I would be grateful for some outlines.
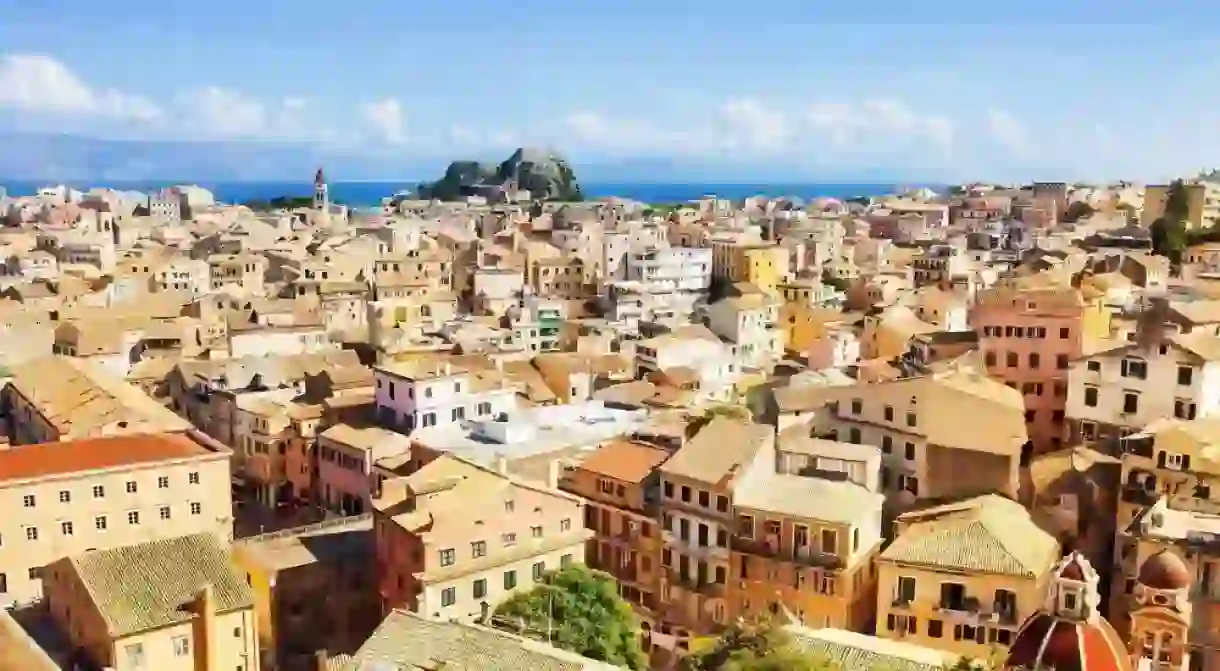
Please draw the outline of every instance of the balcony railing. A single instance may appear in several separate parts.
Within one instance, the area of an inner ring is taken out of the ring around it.
[[[830,570],[841,570],[844,566],[844,561],[838,555],[816,551],[807,546],[795,549],[783,548],[777,538],[755,539],[734,536],[731,544],[734,551],[801,565]]]
[[[676,586],[683,590],[715,598],[724,598],[727,593],[727,586],[721,583],[717,583],[707,579],[700,580],[694,576],[683,576],[677,571],[671,568],[666,573],[666,577],[671,586]]]

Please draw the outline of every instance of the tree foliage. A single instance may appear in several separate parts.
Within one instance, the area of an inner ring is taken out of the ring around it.
[[[1083,218],[1089,217],[1094,214],[1096,210],[1089,203],[1082,201],[1077,201],[1070,204],[1064,213],[1064,222],[1075,222]]]
[[[640,645],[639,622],[629,604],[618,596],[615,581],[607,574],[592,570],[582,565],[575,565],[547,573],[539,584],[531,590],[512,596],[497,607],[494,619],[501,626],[507,629],[518,627],[529,634],[549,640],[552,645],[597,660],[636,670],[647,668],[648,660]]]
[[[730,626],[728,630],[703,650],[694,650],[682,659],[682,670],[687,671],[838,671],[838,665],[801,649],[790,634],[770,620],[740,621]]]
[[[1186,224],[1189,214],[1189,195],[1183,180],[1179,179],[1172,182],[1168,188],[1163,213],[1150,227],[1150,233],[1154,253],[1169,257],[1174,264],[1179,263],[1182,253],[1188,242]]]

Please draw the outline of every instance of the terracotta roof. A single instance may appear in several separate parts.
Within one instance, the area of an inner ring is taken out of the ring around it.
[[[614,440],[601,446],[581,464],[581,469],[624,482],[637,483],[644,479],[669,458],[670,452],[645,443],[625,440]]]
[[[149,463],[206,455],[214,452],[184,434],[136,434],[27,445],[0,450],[0,481],[33,479],[54,475],[102,469],[129,467]]]

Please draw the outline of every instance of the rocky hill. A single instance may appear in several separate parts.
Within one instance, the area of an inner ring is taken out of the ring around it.
[[[580,201],[583,197],[574,173],[566,159],[555,153],[536,149],[518,148],[510,157],[497,165],[470,161],[451,162],[441,179],[420,186],[418,197],[445,200],[456,200],[469,196],[482,196],[494,199],[502,193],[511,198],[513,193],[522,190],[529,192],[531,199],[554,201]]]

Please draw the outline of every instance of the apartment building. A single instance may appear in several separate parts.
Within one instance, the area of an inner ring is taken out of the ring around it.
[[[485,616],[502,599],[539,581],[547,570],[584,562],[586,543],[593,534],[584,528],[584,503],[579,497],[511,477],[462,459],[445,454],[407,477],[387,479],[373,502],[374,532],[377,544],[377,570],[383,613],[402,607],[434,619],[474,621]]]
[[[790,275],[789,250],[773,243],[740,245],[734,248],[728,271],[728,279],[732,282],[739,283],[743,282],[752,284],[768,294],[775,294],[778,283]]]
[[[38,358],[10,368],[10,377],[0,394],[0,404],[6,416],[10,443],[15,444],[31,444],[107,435],[172,432],[184,432],[192,429],[191,423],[179,417],[136,387],[75,357],[51,356]]]
[[[1187,215],[1185,223],[1188,229],[1205,229],[1216,225],[1220,220],[1220,184],[1203,180],[1191,180],[1184,183],[1187,202]],[[1163,216],[1169,193],[1170,184],[1146,185],[1144,193],[1144,200],[1140,215],[1140,224],[1146,228]]]
[[[587,547],[586,564],[611,574],[619,584],[620,596],[637,607],[637,612],[653,625],[657,624],[653,615],[659,604],[657,591],[660,571],[661,536],[659,527],[661,486],[659,468],[670,456],[670,452],[646,443],[620,439],[606,442],[579,465],[567,470],[560,481],[561,488],[586,500],[584,526],[594,534]]]
[[[1110,337],[1110,316],[1102,295],[1091,288],[1077,289],[1068,284],[1050,284],[1032,278],[999,284],[981,293],[969,316],[970,325],[980,336],[979,344],[988,372],[1021,393],[1032,452],[1037,453],[1058,449],[1068,437],[1065,423],[1071,362],[1094,342]]]
[[[1120,530],[1162,498],[1170,508],[1208,515],[1220,515],[1220,462],[1212,457],[1211,446],[1220,440],[1220,422],[1215,419],[1189,421],[1176,419],[1162,419],[1149,424],[1144,430],[1130,435],[1122,442],[1121,465],[1121,488],[1118,495],[1116,519]]]
[[[374,573],[367,569],[376,563],[371,514],[331,520],[241,539],[233,543],[232,551],[235,568],[243,575],[252,592],[259,644],[267,667],[294,669],[307,667],[318,650],[351,654],[380,623],[380,602]]]
[[[434,358],[423,358],[410,361],[384,363],[374,367],[376,417],[380,425],[408,434],[417,429],[458,424],[467,419],[490,419],[516,410],[516,392],[500,378],[485,378],[452,363]]]
[[[954,280],[967,274],[971,267],[970,259],[963,249],[949,245],[933,245],[912,259],[913,281],[916,287],[946,285],[952,284]]]
[[[1021,504],[997,495],[984,496],[908,513],[896,519],[896,538],[877,558],[877,636],[928,646],[977,659],[989,659],[996,648],[1005,649],[1014,642],[1019,625],[1041,608],[1052,570],[1061,553],[1057,540],[1035,525]]]
[[[212,290],[220,290],[230,285],[236,286],[246,295],[265,295],[264,279],[268,265],[267,257],[257,254],[240,253],[238,254],[214,254],[206,258],[209,268],[208,274]]]
[[[748,290],[744,293],[719,300],[708,307],[708,326],[712,332],[732,344],[737,362],[743,367],[769,370],[783,355],[783,333],[778,327],[780,301],[771,295],[757,290]]]
[[[661,466],[662,499],[661,599],[659,610],[660,633],[674,635],[680,640],[691,634],[708,634],[732,621],[730,587],[732,563],[731,537],[736,527],[732,498],[735,487],[752,473],[774,471],[774,431],[769,427],[717,416]]]
[[[711,283],[712,269],[712,250],[706,248],[684,247],[667,247],[629,253],[627,259],[626,280],[640,283],[648,293],[668,293],[676,310],[682,305],[690,305],[706,295]]]
[[[316,447],[317,475],[315,486],[319,503],[329,509],[348,515],[357,515],[371,510],[372,497],[377,488],[377,478],[374,474],[374,466],[383,459],[410,455],[411,441],[406,436],[378,427],[357,427],[341,423],[327,428],[318,435]]]
[[[377,293],[377,299],[381,298],[380,287],[394,287],[406,285],[424,285],[434,290],[451,290],[453,286],[453,254],[442,246],[426,249],[412,249],[403,254],[398,254],[378,259],[374,262],[373,278]]]
[[[0,509],[14,513],[0,516],[0,605],[31,602],[42,597],[41,568],[54,560],[94,549],[118,547],[205,531],[226,542],[231,536],[232,503],[228,449],[197,433],[132,435],[73,440],[21,446],[0,451]]]
[[[1112,341],[1113,346],[1086,355],[1073,362],[1069,372],[1066,410],[1071,440],[1092,444],[1108,445],[1162,418],[1171,417],[1187,420],[1210,418],[1220,414],[1220,337],[1202,330],[1143,342]]]
[[[825,387],[786,395],[779,420],[781,428],[808,422],[813,435],[853,443],[875,446],[881,449],[880,489],[890,497],[905,490],[919,499],[938,499],[998,492],[1015,497],[1018,491],[1021,449],[1026,440],[1020,394],[991,378],[969,370],[957,369],[923,376],[863,385]]]
[[[875,475],[879,456],[873,448],[870,459],[855,460],[851,447],[825,441],[805,441],[796,452],[791,444],[779,454],[780,462],[799,468],[777,469],[741,479],[731,495],[736,523],[731,537],[730,610],[732,617],[772,617],[785,609],[796,621],[810,626],[862,630],[871,622],[874,610],[875,574],[873,559],[882,546],[882,495],[851,479],[852,474],[876,484]],[[859,467],[872,462],[872,473],[861,473]]]
[[[585,264],[579,257],[560,257],[532,258],[528,270],[526,284],[535,295],[566,299],[578,299],[588,297],[590,293],[585,284]]]
[[[252,591],[234,570],[226,543],[212,534],[195,534],[91,551],[60,559],[44,568],[48,607],[51,617],[73,648],[98,667],[129,670],[194,671],[201,669],[227,669],[257,671],[262,668]]]

